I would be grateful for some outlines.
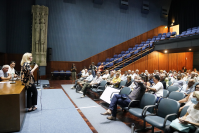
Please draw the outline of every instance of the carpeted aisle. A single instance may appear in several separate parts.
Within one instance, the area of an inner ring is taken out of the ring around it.
[[[39,108],[35,111],[27,113],[25,119],[24,124],[20,132],[21,133],[92,133],[91,129],[88,126],[82,118],[81,116],[75,108],[74,106],[63,91],[62,89],[40,89],[42,90],[38,90],[38,105],[36,106]],[[42,102],[42,106],[41,105]]]
[[[99,133],[120,133],[125,132],[130,133],[131,131],[130,127],[129,127],[125,124],[122,122],[118,120],[114,121],[107,120],[106,118],[107,116],[100,115],[100,113],[105,112],[105,109],[89,98],[88,97],[82,98],[80,98],[82,94],[77,93],[76,94],[75,89],[71,89],[71,86],[73,85],[62,85],[63,89],[66,91],[69,96],[82,112],[89,121],[97,131]]]

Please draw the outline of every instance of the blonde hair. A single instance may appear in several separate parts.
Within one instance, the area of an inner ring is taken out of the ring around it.
[[[22,56],[21,65],[22,67],[25,62],[26,62],[30,63],[30,59],[29,59],[31,55],[32,57],[32,53],[26,53]]]

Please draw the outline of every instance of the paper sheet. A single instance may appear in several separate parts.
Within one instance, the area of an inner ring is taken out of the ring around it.
[[[112,98],[114,94],[119,94],[120,90],[113,88],[109,87],[108,86],[102,94],[100,98],[102,100],[110,104],[111,100],[110,102],[110,97],[113,92],[115,92],[112,96]]]

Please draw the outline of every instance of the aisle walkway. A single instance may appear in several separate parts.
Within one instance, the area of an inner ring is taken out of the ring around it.
[[[37,104],[38,109],[35,111],[27,113],[25,119],[24,124],[20,132],[21,133],[92,133],[91,129],[88,126],[77,111],[74,106],[65,94],[62,89],[40,89],[42,90],[38,90],[38,106]]]
[[[129,133],[131,132],[131,128],[129,127],[121,121],[117,120],[115,121],[111,121],[105,118],[108,116],[99,115],[101,114],[99,113],[105,112],[105,109],[92,100],[88,97],[82,98],[80,98],[81,94],[75,92],[75,90],[70,88],[73,85],[62,85],[63,89],[66,91],[69,96],[82,112],[89,121],[97,131],[99,133]]]

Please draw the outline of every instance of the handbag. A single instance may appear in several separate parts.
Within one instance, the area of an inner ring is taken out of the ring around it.
[[[178,118],[174,120],[173,120],[170,125],[170,126],[176,130],[187,133],[191,130],[190,129],[194,130],[196,128],[191,124],[184,124],[180,123],[179,119]]]

